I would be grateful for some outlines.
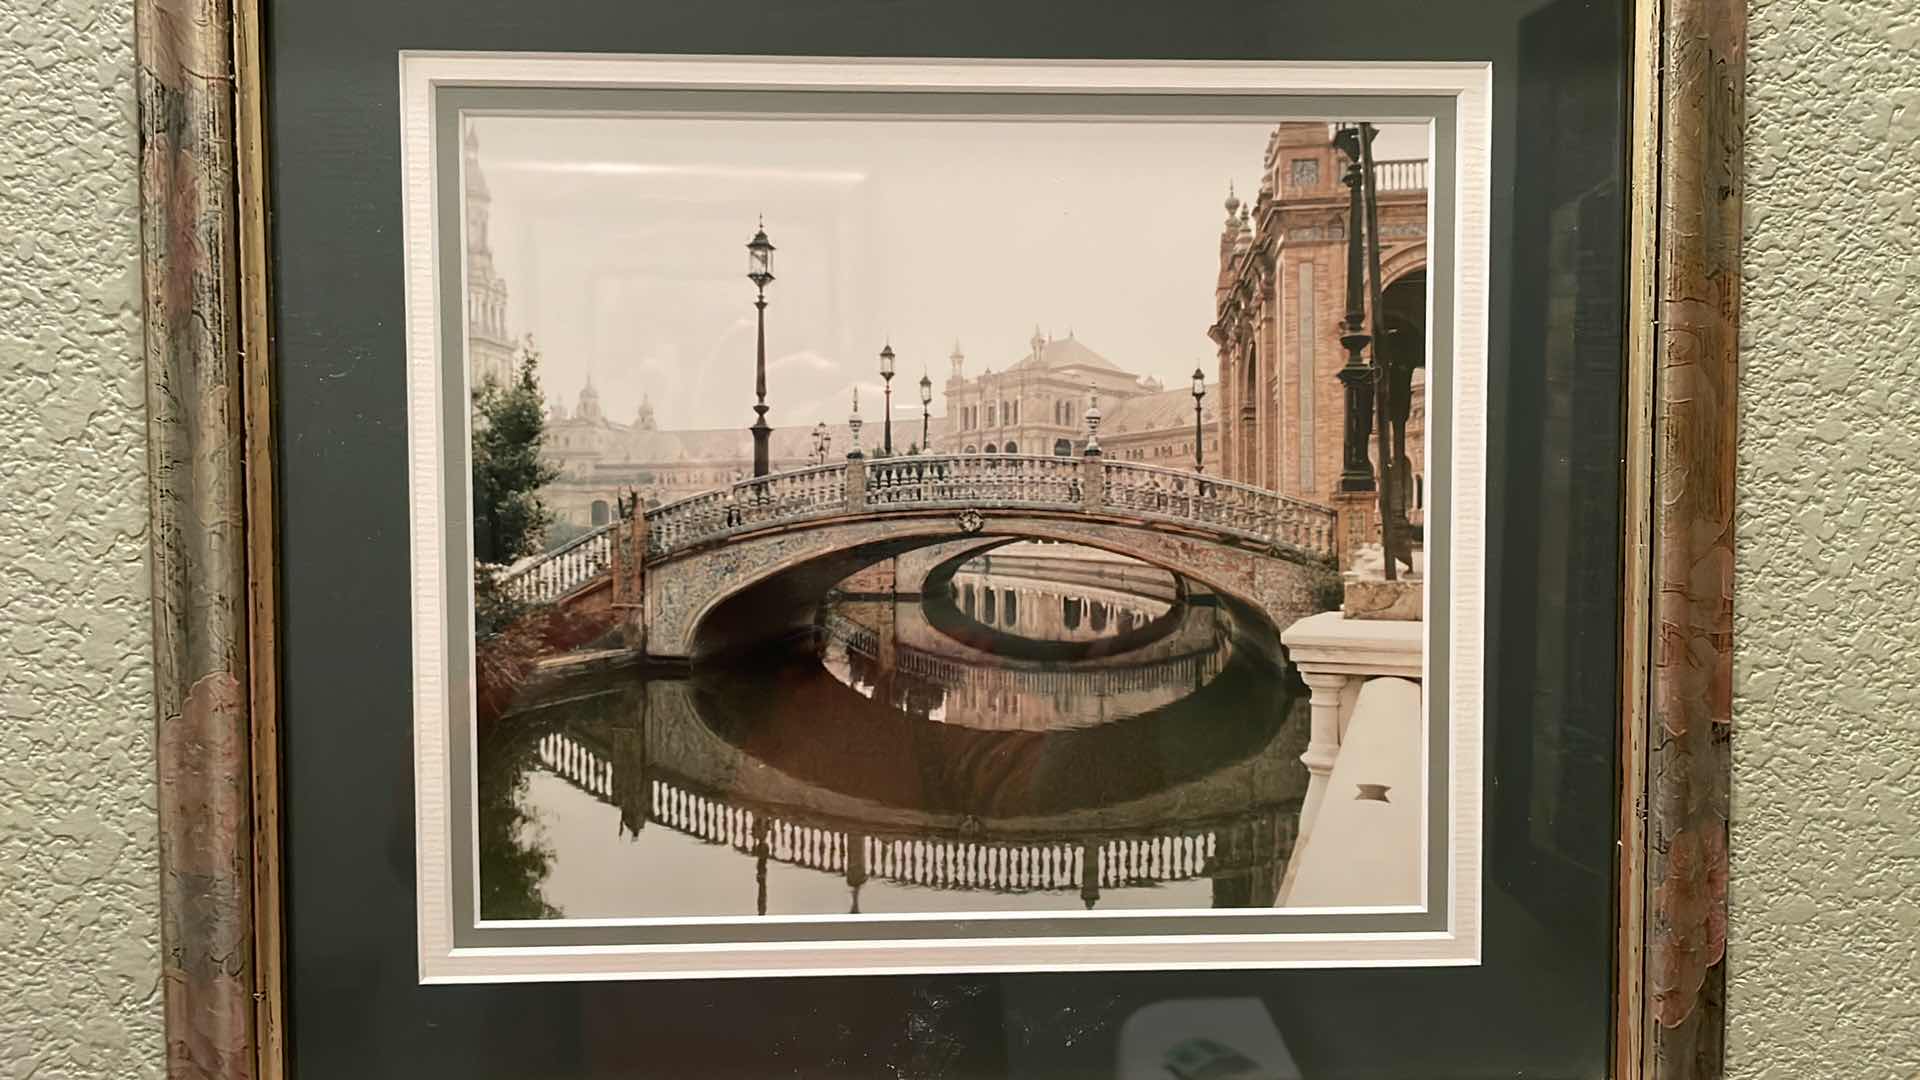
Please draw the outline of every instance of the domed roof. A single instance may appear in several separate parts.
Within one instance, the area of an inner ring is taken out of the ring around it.
[[[1038,348],[1013,366],[1012,370],[1045,371],[1058,371],[1078,368],[1117,372],[1122,371],[1118,366],[1069,335],[1064,338],[1045,340],[1036,339],[1039,343]]]

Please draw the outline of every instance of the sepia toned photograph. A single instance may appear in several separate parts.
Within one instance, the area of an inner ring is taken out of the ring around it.
[[[472,115],[461,120],[466,370],[470,399],[479,917],[484,920],[739,917],[974,912],[1418,907],[1425,879],[1422,668],[1429,211],[1427,126],[1320,120],[1196,123]]]

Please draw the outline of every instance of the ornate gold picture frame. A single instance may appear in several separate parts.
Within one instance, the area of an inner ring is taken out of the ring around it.
[[[285,1071],[278,707],[270,297],[262,28],[257,5],[141,0],[137,7],[146,327],[150,419],[166,1021],[172,1076],[277,1077]],[[1738,336],[1744,5],[1727,0],[1646,0],[1636,5],[1629,259],[1625,603],[1622,637],[1615,1076],[1718,1077],[1723,1067],[1731,654],[1734,392]]]

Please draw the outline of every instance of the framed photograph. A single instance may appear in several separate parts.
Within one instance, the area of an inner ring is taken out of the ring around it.
[[[517,8],[237,5],[213,21],[143,0],[143,164],[156,455],[156,570],[182,626],[162,664],[162,793],[176,1063],[219,1075],[1709,1076],[1718,1074],[1724,941],[1731,378],[1738,277],[1738,14],[1717,0],[1261,8],[1161,12],[1073,1],[1039,21],[1017,4]],[[232,57],[229,99],[197,57]]]
[[[1147,65],[403,54],[415,728],[422,977],[443,979],[1467,963],[1478,960],[1489,110],[1487,66]],[[1391,581],[1382,559],[1382,506],[1397,544]],[[1369,454],[1399,462],[1383,493]]]

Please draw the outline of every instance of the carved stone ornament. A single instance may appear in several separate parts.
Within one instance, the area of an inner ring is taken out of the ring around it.
[[[961,532],[969,534],[977,533],[984,527],[985,519],[979,511],[972,509],[965,509],[956,516],[956,524]]]

